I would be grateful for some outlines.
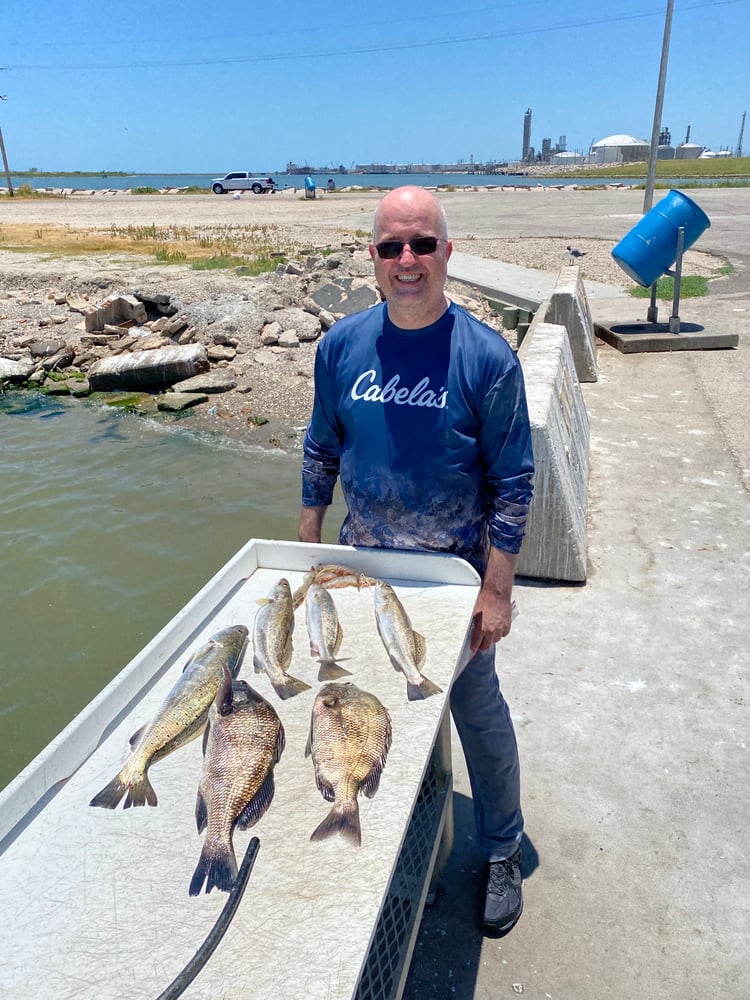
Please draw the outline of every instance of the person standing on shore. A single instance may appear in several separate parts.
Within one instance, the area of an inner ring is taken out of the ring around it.
[[[304,442],[299,539],[317,543],[338,476],[348,511],[339,535],[340,544],[449,552],[465,558],[478,570],[482,581],[474,611],[470,643],[472,656],[451,687],[450,706],[465,755],[471,784],[479,846],[487,865],[480,901],[480,923],[488,933],[507,934],[522,913],[520,768],[514,729],[495,671],[495,644],[510,632],[513,576],[533,489],[533,453],[521,366],[505,339],[445,297],[447,263],[452,251],[445,215],[438,198],[420,188],[405,185],[388,193],[376,208],[370,253],[385,304],[338,321],[319,344],[315,367],[315,400]]]

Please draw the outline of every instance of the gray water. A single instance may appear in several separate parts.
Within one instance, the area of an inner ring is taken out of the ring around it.
[[[447,173],[339,174],[314,174],[313,178],[317,188],[324,189],[330,175],[338,187],[357,186],[364,187],[391,188],[407,184],[428,187],[447,185],[458,187],[511,184],[519,186],[545,186],[574,183],[579,186],[593,186],[602,184],[602,178],[581,178],[561,180],[557,178],[535,176],[466,174]],[[77,175],[73,174],[22,176],[10,175],[15,190],[23,183],[35,188],[73,188],[89,190],[119,190],[136,187],[148,187],[163,189],[168,187],[183,188],[191,186],[209,189],[213,178],[223,175],[221,170],[214,174],[179,174]],[[272,176],[279,188],[290,187],[300,189],[304,187],[305,176],[275,172],[258,171],[258,176]],[[638,184],[635,179],[621,181],[627,185]],[[606,183],[617,183],[619,179],[607,177]],[[0,174],[0,185],[4,182]],[[659,183],[669,183],[661,179]]]
[[[231,446],[216,439],[195,437],[176,424],[162,424],[77,401],[55,400],[29,392],[9,392],[0,396],[0,724],[0,788],[6,784],[91,700],[249,538],[295,539],[299,512],[300,455]],[[335,541],[336,512],[328,518],[326,541]]]

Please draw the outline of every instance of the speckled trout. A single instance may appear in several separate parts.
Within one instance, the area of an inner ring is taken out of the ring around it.
[[[407,696],[409,700],[421,700],[442,692],[442,689],[422,674],[420,670],[426,656],[426,639],[413,629],[409,616],[391,586],[384,581],[376,581],[373,590],[376,620],[378,630],[386,650],[395,669],[404,673],[407,681]]]
[[[310,652],[312,657],[318,657],[319,665],[318,681],[333,680],[352,673],[339,665],[336,658],[343,638],[343,633],[333,599],[327,590],[321,584],[313,583],[308,589],[304,599],[306,623],[310,641]]]
[[[322,840],[338,832],[357,845],[361,845],[361,829],[357,797],[361,789],[368,798],[376,793],[392,741],[392,727],[389,713],[376,696],[361,689],[352,683],[327,683],[317,695],[313,706],[310,730],[305,755],[312,755],[317,786],[324,798],[333,803],[333,808],[311,835],[312,842]]]
[[[253,636],[255,673],[267,673],[274,689],[280,698],[287,699],[309,689],[309,685],[287,673],[293,654],[292,634],[294,629],[294,610],[290,585],[287,579],[282,577],[273,588],[270,597],[259,602],[261,606],[255,616]]]
[[[157,805],[157,797],[148,775],[150,765],[201,734],[204,729],[209,710],[218,690],[223,668],[236,677],[248,637],[248,629],[243,625],[236,625],[217,632],[199,649],[189,659],[180,677],[164,700],[152,721],[136,732],[130,739],[131,755],[115,778],[90,801],[90,805],[114,809],[125,795],[124,808],[132,806]]]
[[[237,876],[238,868],[233,843],[234,828],[246,829],[256,824],[269,807],[274,795],[274,766],[279,761],[285,745],[284,729],[274,708],[244,681],[233,681],[228,671],[224,670],[222,682],[209,712],[204,745],[204,760],[196,804],[196,821],[199,833],[206,832],[203,848],[189,888],[189,895],[199,895],[204,884],[207,894],[214,888],[229,892]]]

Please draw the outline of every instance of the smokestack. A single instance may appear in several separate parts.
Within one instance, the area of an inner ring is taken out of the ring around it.
[[[528,159],[530,147],[531,123],[532,111],[529,107],[524,116],[523,135],[522,160],[525,163]]]

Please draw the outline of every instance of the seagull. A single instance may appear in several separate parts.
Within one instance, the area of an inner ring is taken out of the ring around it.
[[[575,260],[582,257],[587,254],[569,245],[566,248],[569,258],[569,264],[573,264]]]

